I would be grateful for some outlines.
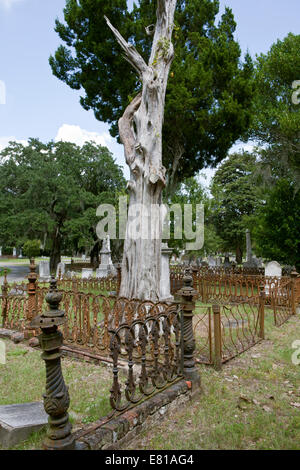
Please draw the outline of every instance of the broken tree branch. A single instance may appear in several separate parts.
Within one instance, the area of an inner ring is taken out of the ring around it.
[[[120,45],[124,51],[126,60],[129,62],[138,73],[141,77],[148,69],[148,67],[144,60],[135,48],[135,47],[127,42],[115,27],[114,27],[106,16],[104,16],[105,20],[106,20],[107,24],[113,33],[117,40]]]
[[[118,124],[119,128],[120,139],[124,147],[125,156],[127,164],[130,166],[134,160],[135,156],[135,147],[136,139],[132,128],[132,124],[133,118],[135,113],[139,107],[141,102],[142,93],[139,93],[131,102],[127,107],[123,115],[119,120]]]

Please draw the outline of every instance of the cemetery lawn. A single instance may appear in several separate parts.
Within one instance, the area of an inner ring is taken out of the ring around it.
[[[77,361],[63,356],[62,362],[65,381],[68,386],[71,400],[69,412],[71,421],[73,425],[73,431],[85,424],[93,422],[110,412],[109,395],[109,390],[111,386],[111,373],[107,367]],[[45,366],[40,356],[42,351],[30,348],[23,344],[17,345],[8,340],[4,340],[6,344],[6,365],[0,365],[0,405],[38,401],[42,401],[45,385]],[[13,448],[19,450],[40,449],[45,435],[45,430],[33,434],[29,439]]]
[[[293,342],[300,339],[300,315],[290,318],[280,329],[274,326],[271,312],[266,319],[266,340],[224,365],[222,371],[218,372],[207,366],[200,366],[203,392],[191,405],[186,405],[160,424],[140,433],[137,439],[125,449],[153,449],[157,450],[172,449],[225,449],[276,450],[285,449],[300,450],[300,365],[293,365],[291,357],[295,351],[292,347]]]

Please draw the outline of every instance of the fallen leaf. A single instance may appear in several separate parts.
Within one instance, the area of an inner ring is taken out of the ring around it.
[[[265,405],[262,407],[263,410],[269,413],[273,412],[272,411],[272,409]]]
[[[291,406],[298,408],[300,408],[300,403],[294,402],[289,403],[291,404]]]
[[[247,397],[246,396],[241,394],[239,398],[241,400],[245,401],[249,403],[251,403],[252,400]]]

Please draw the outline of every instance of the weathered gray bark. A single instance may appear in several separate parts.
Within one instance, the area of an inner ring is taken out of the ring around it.
[[[120,295],[130,298],[147,299],[154,301],[158,301],[160,297],[160,277],[162,221],[158,210],[150,211],[151,205],[158,207],[161,203],[161,193],[166,183],[165,178],[165,170],[162,164],[162,130],[166,89],[170,67],[174,54],[173,46],[171,41],[176,0],[157,0],[157,21],[155,27],[151,54],[148,65],[132,45],[128,44],[120,34],[106,18],[108,24],[125,53],[125,57],[137,71],[142,81],[142,92],[131,101],[119,123],[120,138],[124,146],[126,161],[130,169],[130,179],[128,186],[130,192],[129,207],[129,215],[124,246]],[[141,209],[138,214],[136,210],[138,204]],[[150,34],[150,28],[146,28],[147,33]],[[134,231],[136,236],[131,236]],[[134,220],[130,220],[131,214]]]

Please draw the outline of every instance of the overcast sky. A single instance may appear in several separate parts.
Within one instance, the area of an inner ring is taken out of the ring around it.
[[[68,140],[80,144],[89,139],[108,146],[113,153],[118,163],[124,166],[123,149],[110,137],[107,125],[96,121],[92,111],[86,112],[79,104],[79,93],[71,89],[52,75],[48,61],[49,55],[53,54],[60,42],[58,36],[54,31],[54,22],[56,17],[62,18],[62,11],[66,0],[0,0],[0,148],[4,147],[10,140],[26,141],[30,137],[39,137],[42,141],[57,140]],[[299,34],[300,0],[220,0],[222,14],[226,5],[232,8],[237,24],[236,37],[245,53],[248,48],[252,56],[267,51],[278,38],[282,39],[290,32]],[[208,177],[213,173],[208,171]]]

